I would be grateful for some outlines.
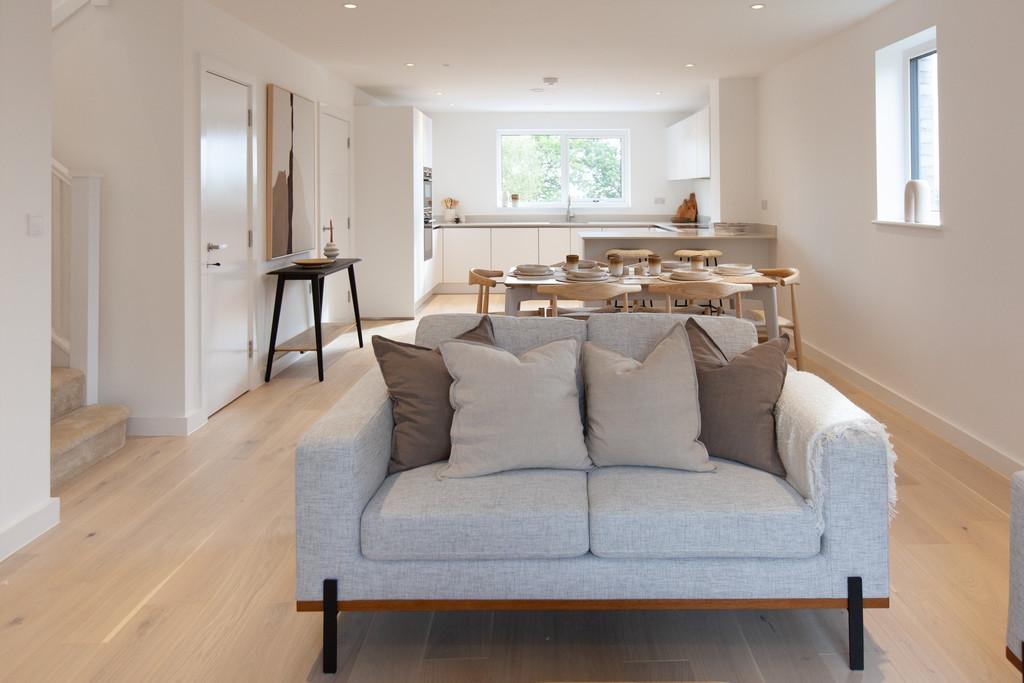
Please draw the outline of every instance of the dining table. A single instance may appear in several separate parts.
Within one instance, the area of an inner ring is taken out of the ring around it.
[[[510,315],[517,315],[525,301],[548,300],[547,296],[540,295],[537,291],[538,286],[565,284],[564,273],[560,268],[555,268],[551,277],[537,278],[524,278],[515,276],[516,265],[507,270],[507,275],[497,279],[497,283],[505,285],[505,314]],[[752,285],[753,289],[747,296],[762,302],[765,319],[765,333],[768,339],[780,337],[777,290],[778,282],[773,278],[756,272],[752,274],[739,276],[716,275],[716,280],[731,283]],[[612,278],[607,281],[625,284],[636,284],[642,287],[641,299],[649,292],[649,285],[665,281],[657,275],[634,275]]]

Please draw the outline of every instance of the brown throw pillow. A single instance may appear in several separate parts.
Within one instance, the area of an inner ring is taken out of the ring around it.
[[[788,367],[786,359],[788,339],[783,337],[758,345],[729,361],[720,348],[702,327],[692,318],[685,324],[697,372],[701,422],[700,440],[706,447],[711,456],[735,461],[784,478],[786,471],[778,452],[774,409],[781,394]]]
[[[376,335],[371,341],[393,404],[394,428],[389,474],[395,473],[448,459],[451,451],[450,433],[454,414],[449,395],[452,379],[438,350],[395,341]],[[496,345],[490,319],[485,316],[476,327],[460,335],[457,339],[491,345]]]

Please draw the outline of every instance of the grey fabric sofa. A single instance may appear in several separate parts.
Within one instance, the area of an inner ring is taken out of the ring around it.
[[[793,371],[788,375],[778,415],[780,449],[789,474],[787,479],[718,459],[716,472],[708,474],[646,468],[603,468],[588,472],[541,470],[514,471],[475,479],[437,479],[436,465],[387,476],[393,426],[391,406],[380,371],[373,368],[302,438],[296,457],[297,605],[300,610],[324,612],[324,670],[335,668],[336,611],[498,609],[850,609],[850,668],[863,668],[862,608],[888,606],[888,533],[891,461],[883,429],[815,375]],[[641,361],[683,315],[595,315],[588,320],[493,317],[497,344],[517,354],[556,339],[591,340]],[[722,317],[697,318],[730,358],[757,343],[754,327],[745,321]],[[421,320],[415,342],[430,347],[476,326],[478,315],[440,315]],[[858,418],[850,426],[837,425],[852,413]]]
[[[1024,471],[1014,473],[1011,483],[1010,550],[1010,578],[1006,657],[1024,675],[1024,664],[1022,664],[1022,642],[1024,642]]]

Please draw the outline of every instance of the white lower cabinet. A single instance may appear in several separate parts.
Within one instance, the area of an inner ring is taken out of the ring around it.
[[[432,269],[430,287],[433,288],[437,286],[443,281],[444,245],[444,232],[441,228],[433,230],[433,248]]]
[[[491,230],[487,228],[444,228],[443,263],[444,283],[468,284],[469,271],[474,268],[491,268]]]
[[[570,228],[540,228],[538,242],[539,263],[546,264],[552,264],[564,261],[566,255],[570,253],[576,253],[571,251],[571,237]]]
[[[506,271],[517,264],[529,264],[538,263],[538,228],[491,228],[491,242],[490,263],[492,269]]]

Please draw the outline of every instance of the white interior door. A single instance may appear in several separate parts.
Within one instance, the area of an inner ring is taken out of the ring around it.
[[[350,211],[350,171],[349,148],[350,126],[349,122],[327,112],[321,112],[320,121],[320,214],[322,227],[326,228],[333,223],[334,241],[340,249],[340,257],[352,256],[352,243],[349,223]],[[334,322],[345,322],[354,321],[354,314],[349,299],[349,287],[347,273],[339,273],[325,280],[324,319]],[[326,245],[330,232],[322,232],[321,244]]]
[[[203,375],[204,409],[209,416],[248,390],[250,366],[249,348],[251,311],[249,242],[251,177],[249,112],[250,86],[204,71],[202,88],[201,195],[203,302]]]

